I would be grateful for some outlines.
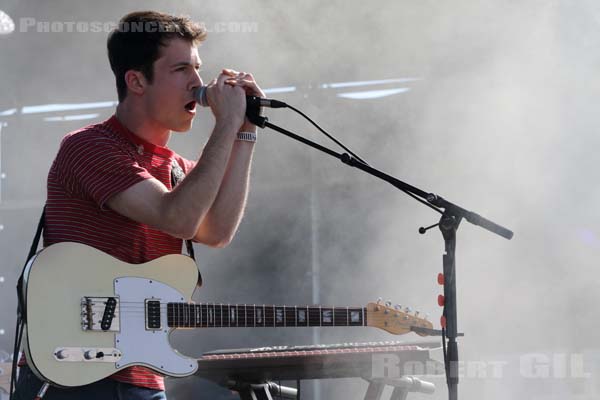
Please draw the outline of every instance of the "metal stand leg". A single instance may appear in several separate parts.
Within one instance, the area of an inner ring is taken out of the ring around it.
[[[404,388],[395,387],[390,398],[390,400],[406,400],[408,395],[408,391]]]
[[[433,394],[435,391],[435,386],[433,383],[427,382],[415,377],[404,376],[397,379],[384,378],[382,379],[366,379],[369,383],[368,389],[363,400],[381,400],[382,395],[386,385],[389,385],[395,387],[389,400],[406,400],[409,392],[417,392],[429,394]]]
[[[371,380],[367,389],[367,391],[365,395],[364,400],[380,400],[382,395],[385,388],[385,384],[380,382],[376,382]]]
[[[297,399],[297,394],[298,390],[295,388],[281,386],[273,382],[269,382],[257,384],[254,384],[235,382],[229,384],[230,389],[237,391],[241,400],[273,400],[271,393],[276,394],[279,398],[292,399]]]
[[[254,384],[238,390],[241,400],[273,400],[271,395],[267,384],[254,385]]]

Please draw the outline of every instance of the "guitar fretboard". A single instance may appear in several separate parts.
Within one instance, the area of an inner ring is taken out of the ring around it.
[[[366,326],[366,308],[344,307],[296,306],[257,305],[203,304],[174,303],[167,303],[168,327],[200,327],[312,327],[335,326]]]

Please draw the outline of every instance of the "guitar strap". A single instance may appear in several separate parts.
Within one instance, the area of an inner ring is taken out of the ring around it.
[[[173,158],[172,165],[171,176],[171,180],[172,188],[174,188],[185,176],[184,172],[177,161]],[[191,240],[185,240],[186,248],[189,256],[196,262],[195,255],[193,245]],[[198,287],[202,286],[202,277],[200,271],[198,271],[198,278],[197,285]]]
[[[18,304],[17,305],[17,317],[12,368],[11,379],[9,395],[11,399],[15,386],[16,373],[19,354],[19,350],[21,346],[23,329],[27,319],[24,294],[23,289],[23,280],[26,266],[31,258],[36,254],[41,236],[43,230],[45,226],[45,218],[46,206],[44,208],[40,218],[37,229],[24,266],[18,280],[16,289],[17,289]],[[173,189],[185,176],[183,171],[176,160],[172,161],[171,182]],[[193,245],[191,240],[186,240],[186,247],[189,256],[195,261],[195,255]],[[202,286],[202,278],[199,271],[197,286]]]
[[[37,229],[24,266],[17,282],[17,296],[18,300],[17,305],[17,316],[15,334],[15,340],[14,345],[9,392],[10,399],[12,399],[16,383],[18,358],[21,345],[24,326],[26,322],[26,316],[25,299],[23,289],[23,280],[26,267],[30,259],[34,256],[37,251],[38,246],[42,231],[44,227],[45,215],[45,206],[39,221]]]

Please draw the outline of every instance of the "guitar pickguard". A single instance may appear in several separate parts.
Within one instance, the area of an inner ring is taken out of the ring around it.
[[[197,361],[181,355],[171,347],[168,338],[170,330],[166,328],[167,314],[167,303],[184,301],[182,294],[168,285],[147,278],[129,277],[121,277],[114,280],[114,293],[120,300],[120,331],[115,336],[115,345],[122,353],[121,359],[117,362],[116,367],[121,368],[130,364],[144,364],[162,373],[173,376],[186,376],[195,372],[197,368]],[[147,329],[147,301],[160,300],[160,316],[162,329]]]

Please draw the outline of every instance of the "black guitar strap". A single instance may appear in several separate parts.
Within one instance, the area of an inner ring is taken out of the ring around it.
[[[17,283],[18,305],[18,318],[22,320],[25,324],[26,320],[26,308],[24,307],[25,301],[23,290],[23,280],[26,266],[31,258],[36,254],[41,236],[43,230],[45,225],[45,214],[46,208],[44,207],[43,211],[40,217],[37,229],[32,243],[24,266]]]
[[[36,254],[43,229],[45,225],[45,206],[39,221],[37,229],[24,266],[17,282],[17,295],[18,299],[17,308],[17,316],[13,354],[11,373],[11,378],[9,392],[10,400],[12,398],[16,383],[17,369],[19,351],[21,347],[22,337],[25,323],[27,318],[26,313],[25,300],[23,288],[23,282],[25,269],[31,258]]]
[[[176,160],[174,159],[172,163],[171,180],[172,188],[174,188],[185,176],[184,172]],[[186,248],[189,256],[196,262],[195,255],[192,240],[185,240]],[[198,271],[198,278],[197,285],[198,287],[202,286],[202,277],[200,271]]]
[[[171,180],[172,188],[174,188],[185,176],[184,172],[178,163],[174,158],[172,162]],[[195,262],[195,255],[193,245],[191,240],[186,240],[186,247],[189,255]],[[201,277],[199,277],[199,281],[201,284]]]

